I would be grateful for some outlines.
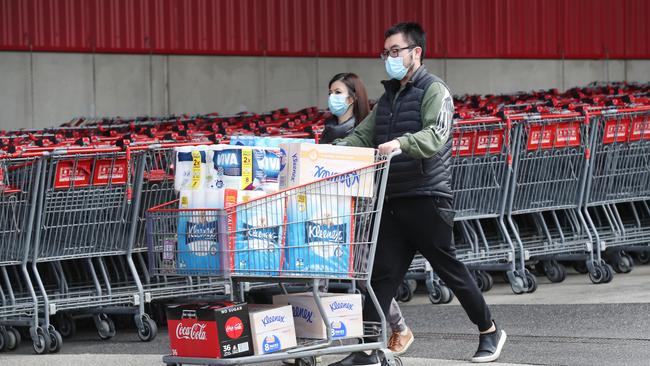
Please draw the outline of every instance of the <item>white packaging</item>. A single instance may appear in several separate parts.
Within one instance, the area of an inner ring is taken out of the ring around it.
[[[219,173],[214,163],[214,157],[218,151],[222,150],[225,145],[214,145],[208,146],[207,163],[207,171],[205,183],[205,200],[204,198],[205,208],[216,209],[220,209],[224,208],[224,203],[225,187],[222,174]]]
[[[205,207],[205,185],[208,168],[207,162],[208,152],[207,146],[203,145],[199,146],[179,147],[175,149],[176,155],[176,167],[174,185],[177,192],[192,191],[191,193],[185,193],[184,195],[188,201],[186,203],[188,207],[180,207],[183,208],[201,208]]]
[[[325,293],[320,294],[322,303],[325,309],[326,315],[330,323],[334,339],[363,337],[362,299],[360,294],[333,294]],[[278,305],[287,304],[291,305],[297,338],[326,339],[327,337],[325,324],[321,316],[312,293],[299,293],[301,294],[279,295],[273,296],[273,303]]]
[[[189,189],[191,185],[192,179],[192,168],[193,162],[191,157],[191,153],[193,148],[192,146],[184,146],[182,147],[178,147],[174,149],[175,162],[175,166],[174,187],[177,192],[185,189]]]
[[[372,165],[375,158],[375,150],[370,148],[349,147],[345,146],[323,145],[304,143],[297,143],[293,144],[281,144],[281,152],[282,158],[279,182],[280,190],[306,184],[321,179],[335,176],[331,181],[337,184],[323,185],[323,194],[342,196],[351,196],[372,197],[374,192],[374,175],[371,168],[360,172],[355,170]]]
[[[262,305],[248,304],[251,329],[255,354],[266,354],[276,352],[297,346],[295,330],[292,312],[292,307],[288,305],[281,306],[271,305]]]

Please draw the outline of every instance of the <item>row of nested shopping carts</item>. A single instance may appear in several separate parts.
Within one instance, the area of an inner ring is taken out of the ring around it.
[[[147,314],[145,305],[183,298],[199,299],[228,294],[229,285],[210,277],[193,276],[179,277],[152,274],[147,266],[145,235],[145,210],[174,199],[174,147],[228,142],[228,135],[253,133],[294,137],[310,136],[312,126],[322,125],[325,113],[313,107],[295,113],[279,110],[263,115],[247,114],[225,117],[216,115],[174,116],[129,118],[77,119],[61,127],[41,130],[24,130],[0,133],[0,350],[14,350],[25,336],[31,338],[35,353],[59,352],[64,338],[75,333],[77,317],[92,317],[100,339],[111,339],[117,332],[111,314],[132,315],[141,341],[151,341],[157,334],[157,323]]]
[[[260,115],[245,113],[234,116],[205,115],[126,118],[77,119],[60,127],[42,130],[6,132],[0,133],[0,301],[0,349],[13,349],[21,342],[19,329],[28,329],[35,353],[58,352],[64,336],[73,334],[77,317],[92,317],[101,339],[109,339],[116,333],[112,314],[133,314],[139,338],[145,342],[156,337],[157,328],[145,305],[182,298],[207,298],[231,293],[230,283],[203,276],[176,277],[149,270],[146,258],[145,219],[146,209],[174,200],[174,147],[227,142],[231,136],[247,134],[290,137],[317,137],[328,114],[311,107],[291,114],[283,109]],[[610,282],[613,268],[603,261],[604,252],[618,271],[632,264],[628,253],[637,252],[642,260],[648,259],[650,172],[649,154],[650,140],[648,85],[609,84],[577,89],[560,94],[553,91],[502,96],[469,96],[457,99],[452,162],[457,255],[476,272],[478,281],[491,282],[486,271],[504,271],[515,293],[533,292],[538,283],[528,267],[536,262],[550,279],[560,280],[565,272],[559,261],[580,261],[594,283]],[[412,276],[425,276],[432,301],[447,302],[453,296],[424,260],[414,260]]]
[[[633,254],[640,263],[650,262],[650,125],[650,85],[600,84],[595,83],[586,88],[575,88],[561,94],[555,91],[497,96],[467,96],[456,100],[456,121],[453,134],[452,190],[454,195],[456,254],[473,272],[476,282],[483,291],[490,290],[494,280],[489,272],[502,271],[515,294],[535,292],[537,285],[536,274],[545,276],[552,282],[563,282],[567,273],[565,265],[570,263],[578,272],[587,274],[593,283],[609,283],[615,272],[626,273],[633,269]],[[408,301],[414,292],[414,279],[425,279],[431,303],[448,303],[454,296],[421,256],[413,262],[408,276],[397,295],[402,301]]]

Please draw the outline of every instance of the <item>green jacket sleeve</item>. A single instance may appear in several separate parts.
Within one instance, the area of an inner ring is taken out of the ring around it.
[[[356,126],[351,134],[344,138],[333,141],[333,144],[360,147],[369,147],[374,148],[375,118],[376,112],[376,108],[374,108],[363,121]]]
[[[423,98],[421,114],[422,116],[422,130],[412,134],[408,133],[398,138],[402,152],[414,158],[420,159],[432,157],[446,143],[450,136],[454,109],[452,96],[444,85],[435,81],[426,91]]]

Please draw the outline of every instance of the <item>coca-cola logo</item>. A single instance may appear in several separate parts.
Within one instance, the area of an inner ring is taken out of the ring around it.
[[[206,324],[204,323],[196,323],[189,326],[184,326],[182,322],[179,322],[176,328],[176,338],[179,339],[207,341]]]
[[[244,329],[243,323],[241,319],[235,316],[233,316],[226,321],[225,326],[225,331],[227,336],[232,339],[236,339],[240,337],[243,333]]]

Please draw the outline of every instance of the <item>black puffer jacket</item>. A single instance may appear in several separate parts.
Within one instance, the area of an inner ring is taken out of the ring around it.
[[[355,118],[353,117],[341,124],[338,123],[338,119],[336,117],[332,117],[325,122],[325,127],[320,138],[319,143],[324,144],[331,144],[334,140],[348,136],[351,133],[355,126]]]

